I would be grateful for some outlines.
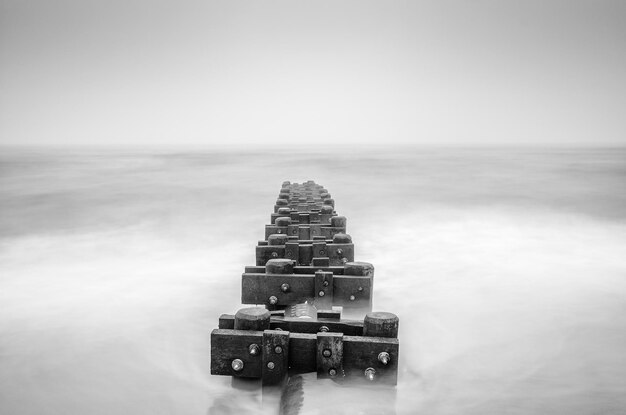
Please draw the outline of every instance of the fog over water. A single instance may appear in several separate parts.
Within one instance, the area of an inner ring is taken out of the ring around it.
[[[240,306],[241,274],[245,265],[254,265],[254,245],[261,239],[282,181],[314,180],[329,189],[339,214],[346,216],[357,259],[376,266],[374,309],[395,312],[400,318],[400,372],[395,391],[347,388],[306,376],[301,413],[380,413],[415,414],[619,414],[626,408],[626,192],[626,150],[618,148],[492,148],[473,149],[427,148],[395,150],[279,151],[5,148],[0,153],[0,414],[203,414],[276,412],[278,406],[257,391],[233,388],[230,378],[209,375],[209,335],[222,313],[234,313]]]

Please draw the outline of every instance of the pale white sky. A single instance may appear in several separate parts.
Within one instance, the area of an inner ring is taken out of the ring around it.
[[[0,144],[146,144],[165,145],[254,144],[324,145],[339,144],[433,144],[456,145],[487,144],[626,145],[626,1],[591,0],[356,1],[326,0],[237,1],[85,0],[0,0]]]

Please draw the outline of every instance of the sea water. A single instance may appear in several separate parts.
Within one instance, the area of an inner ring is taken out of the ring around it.
[[[253,387],[234,386],[230,378],[209,375],[210,334],[220,314],[239,309],[242,267],[254,264],[254,248],[264,230],[282,181],[322,183],[334,197],[338,213],[347,217],[358,260],[375,264],[374,309],[393,312],[400,317],[399,383],[395,389],[350,388],[309,377],[305,379],[299,413],[492,414],[617,414],[626,411],[626,150],[618,148],[483,148],[345,149],[329,147],[293,153],[285,150],[136,149],[70,148],[2,148],[0,160],[0,414],[203,414],[277,412],[277,404]]]

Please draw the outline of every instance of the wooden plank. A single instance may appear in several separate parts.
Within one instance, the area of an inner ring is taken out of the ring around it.
[[[331,309],[333,300],[333,276],[332,272],[318,271],[315,274],[315,298],[314,302],[315,306],[319,309]]]
[[[270,259],[281,258],[285,258],[285,246],[275,245],[270,245],[266,246],[256,246],[256,266],[264,266]]]
[[[330,259],[330,265],[342,265],[348,262],[354,261],[354,246],[351,242],[346,244],[329,244],[327,247],[327,255]]]
[[[231,314],[222,314],[219,318],[218,328],[221,329],[234,329],[234,322],[235,316]],[[319,318],[319,314],[318,312],[318,316]]]
[[[315,334],[295,333],[290,333],[289,352],[290,360],[289,365],[291,374],[315,372],[317,369],[316,361],[317,351],[317,342]]]
[[[263,332],[262,361],[262,382],[264,386],[269,385],[275,385],[279,384],[286,378],[289,367],[289,341],[290,333],[284,331],[266,330]]]
[[[399,354],[399,344],[398,339],[392,338],[367,337],[357,336],[344,336],[343,341],[344,359],[343,363],[344,367],[344,372],[346,376],[354,379],[362,379],[366,382],[365,375],[365,369],[372,368],[376,371],[372,383],[377,383],[393,385],[397,385],[397,377]],[[384,352],[389,355],[389,360],[387,364],[383,364],[379,359],[379,355]]]
[[[318,378],[343,378],[343,334],[339,333],[322,333],[317,333],[317,372]]]
[[[355,320],[318,319],[306,319],[286,317],[282,318],[278,317],[271,317],[270,322],[270,328],[275,329],[281,329],[285,331],[301,333],[316,333],[325,330],[328,332],[336,332],[343,333],[347,335],[358,336],[362,335],[363,331],[363,321]]]
[[[216,375],[228,375],[237,377],[252,378],[258,378],[261,374],[261,353],[254,355],[250,354],[250,346],[255,344],[259,346],[259,351],[262,343],[263,332],[225,329],[216,329],[211,332],[211,374]],[[243,363],[243,367],[240,371],[233,370],[232,363],[235,359],[239,359]]]
[[[287,226],[266,225],[265,226],[265,239],[267,240],[268,237],[273,234],[287,234]]]
[[[277,274],[243,273],[242,278],[242,304],[270,304],[269,297],[275,297],[276,301],[274,305],[289,305],[303,302],[316,297],[315,284],[315,276],[308,274]],[[371,277],[335,275],[332,282],[332,305],[339,305],[349,308],[357,308],[371,311]],[[291,288],[285,292],[281,288],[285,283]]]

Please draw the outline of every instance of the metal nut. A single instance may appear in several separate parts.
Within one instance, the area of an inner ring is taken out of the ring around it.
[[[328,370],[330,371],[328,372],[331,377],[333,377],[337,375],[337,373],[336,369],[332,368]]]
[[[278,300],[276,296],[270,296],[269,299],[269,303],[270,305],[274,305],[277,304]]]
[[[275,368],[275,364],[274,363],[270,361],[270,362],[267,363],[267,368],[271,370],[273,370]]]
[[[281,291],[286,293],[287,292],[289,291],[290,287],[291,286],[287,283],[283,283],[281,286]]]
[[[272,252],[271,255],[273,258],[277,258],[278,257],[278,253],[276,252]]]
[[[367,380],[372,381],[375,379],[375,373],[376,373],[375,369],[370,367],[371,368],[367,368],[364,373]]]
[[[274,350],[276,352],[274,353],[281,354],[283,350],[281,346],[276,346]]]
[[[341,249],[337,249],[337,255],[341,255],[343,254],[343,250]]]
[[[354,295],[350,295],[349,299],[350,301],[354,301],[355,300],[355,296]]]
[[[321,292],[320,290],[318,294],[321,298],[322,297],[326,294],[325,293],[322,289]]]
[[[249,354],[255,356],[259,354],[260,350],[258,345],[256,344],[251,344],[249,347]]]
[[[329,328],[326,326],[322,326],[319,328],[319,332],[329,332]]]
[[[332,353],[333,352],[329,349],[324,349],[322,353],[323,356],[327,358],[330,357],[331,357]]]

